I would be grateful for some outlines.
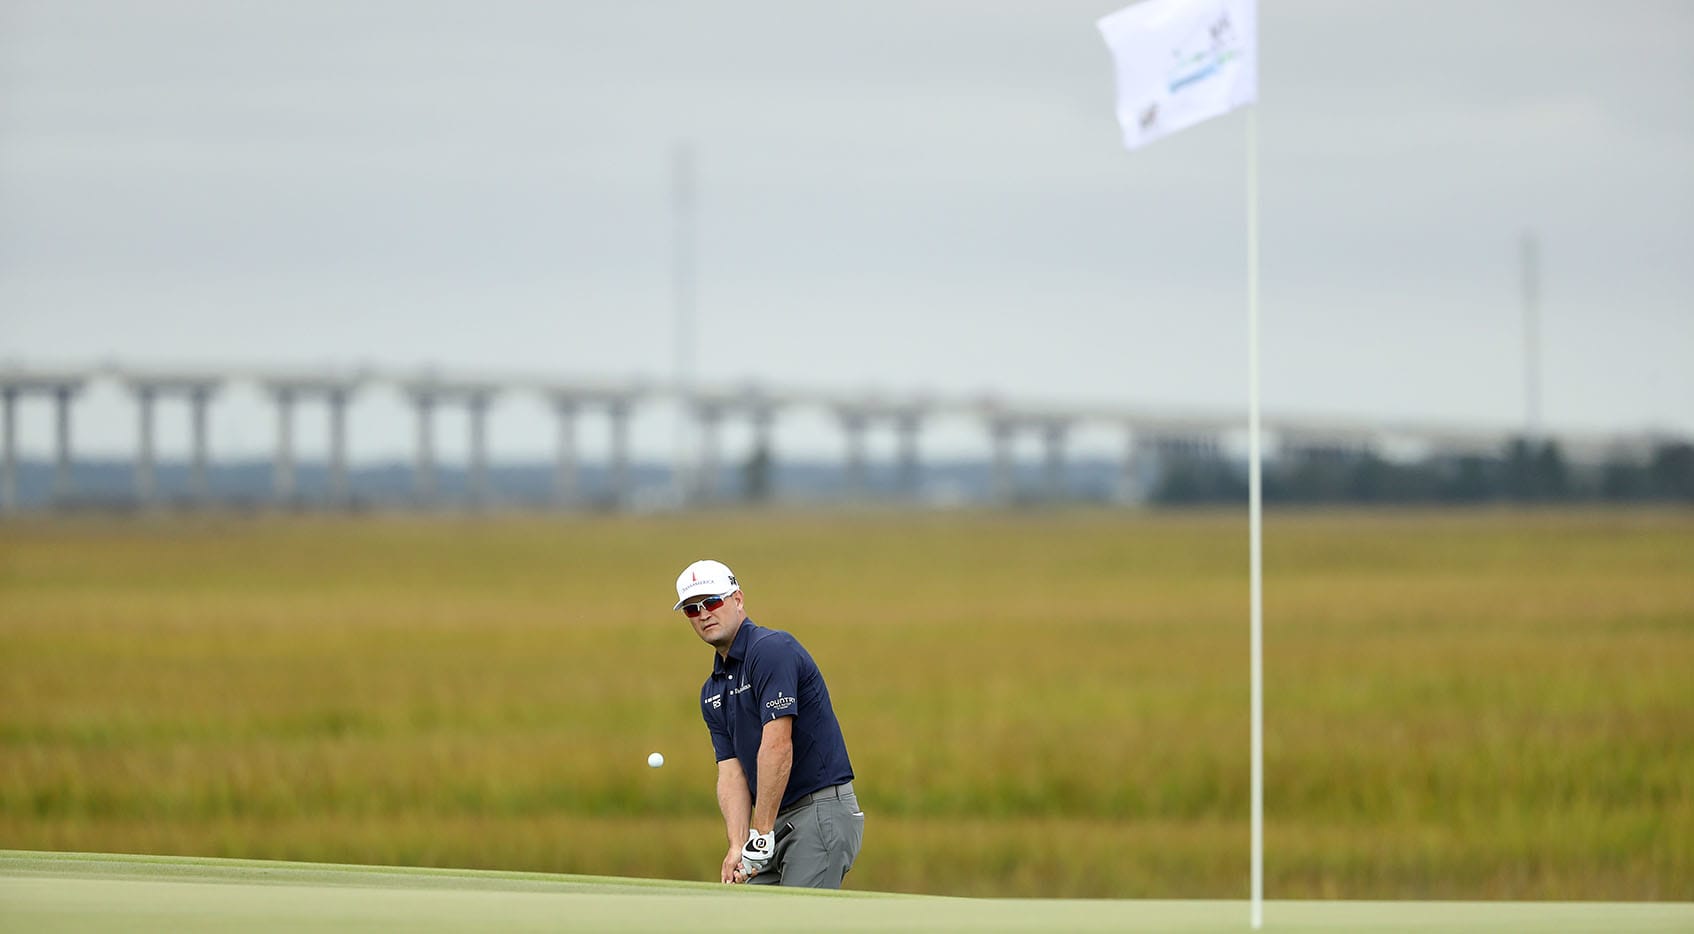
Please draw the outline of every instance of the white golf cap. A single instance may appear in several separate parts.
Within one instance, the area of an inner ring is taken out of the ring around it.
[[[737,579],[728,566],[714,560],[700,560],[691,564],[681,572],[676,583],[678,600],[672,610],[680,609],[683,604],[697,597],[728,594],[739,589]]]

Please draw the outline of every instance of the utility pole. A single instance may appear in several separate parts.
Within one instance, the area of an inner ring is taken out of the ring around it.
[[[1521,260],[1524,325],[1525,431],[1527,440],[1534,442],[1542,433],[1540,345],[1540,296],[1539,247],[1536,235],[1526,231],[1521,240]]]
[[[693,420],[695,414],[693,381],[695,296],[694,249],[695,182],[694,156],[691,143],[683,141],[676,144],[673,153],[672,202],[674,225],[673,264],[673,300],[676,319],[674,330],[674,372],[680,391],[673,469],[674,493],[679,504],[685,505],[693,499],[700,479],[696,477]]]

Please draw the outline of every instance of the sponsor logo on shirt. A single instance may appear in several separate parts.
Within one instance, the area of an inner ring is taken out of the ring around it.
[[[796,698],[789,696],[785,696],[779,691],[777,697],[765,704],[767,709],[776,710],[783,710],[791,708],[795,705]]]

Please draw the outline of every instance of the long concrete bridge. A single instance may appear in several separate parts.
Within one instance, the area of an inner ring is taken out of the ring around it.
[[[439,409],[458,406],[469,416],[468,496],[473,505],[493,502],[487,458],[487,414],[501,399],[527,393],[548,403],[558,422],[552,498],[565,509],[580,503],[577,419],[587,411],[605,413],[611,434],[607,467],[613,503],[628,504],[632,495],[628,421],[640,406],[669,402],[692,414],[700,442],[686,499],[706,503],[720,495],[711,485],[720,461],[720,433],[730,419],[744,419],[751,427],[756,451],[769,451],[779,418],[785,413],[806,408],[831,415],[846,439],[843,484],[850,494],[868,495],[867,435],[890,430],[896,442],[895,473],[902,491],[918,494],[923,430],[940,417],[978,421],[991,445],[994,497],[1007,502],[1014,496],[1015,446],[1020,437],[1040,439],[1044,493],[1053,499],[1063,498],[1067,441],[1078,428],[1106,426],[1123,433],[1125,482],[1138,463],[1175,456],[1220,459],[1226,438],[1241,433],[1244,412],[1182,413],[1113,405],[1037,405],[989,396],[841,392],[765,386],[692,386],[656,381],[605,382],[536,375],[449,374],[433,369],[286,370],[259,368],[182,369],[111,364],[52,368],[0,367],[4,451],[0,469],[0,511],[18,509],[17,408],[30,400],[44,400],[54,408],[53,503],[73,499],[71,426],[75,403],[91,384],[105,380],[125,388],[137,402],[137,440],[134,458],[134,497],[142,505],[157,501],[155,438],[156,407],[169,399],[186,401],[191,426],[190,499],[210,503],[208,409],[233,383],[257,387],[277,410],[273,492],[278,503],[297,500],[294,416],[299,405],[325,405],[329,427],[327,505],[349,504],[348,411],[359,393],[377,384],[396,389],[416,413],[413,490],[419,504],[438,501],[435,423]],[[1284,456],[1357,455],[1390,443],[1418,445],[1432,456],[1493,455],[1521,431],[1424,423],[1362,421],[1266,414],[1262,426]],[[1654,438],[1622,434],[1610,436],[1555,436],[1568,458],[1578,462],[1646,452]]]

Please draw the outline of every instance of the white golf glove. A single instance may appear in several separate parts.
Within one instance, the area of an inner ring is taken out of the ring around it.
[[[750,829],[748,842],[743,846],[741,854],[741,871],[750,878],[767,868],[774,856],[776,837],[775,830],[763,833]]]

